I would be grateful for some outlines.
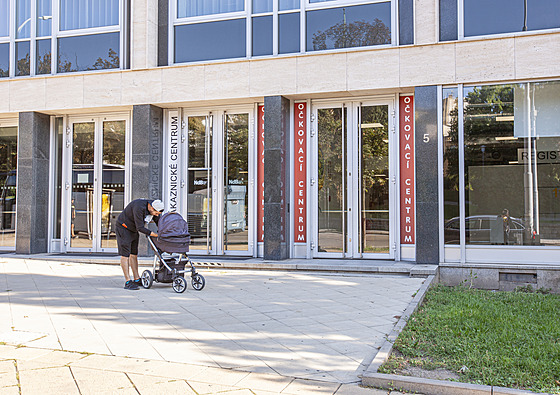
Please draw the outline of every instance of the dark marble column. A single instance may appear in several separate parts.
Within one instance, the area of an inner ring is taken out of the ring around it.
[[[159,199],[163,198],[162,184],[163,176],[163,109],[152,105],[137,105],[133,107],[132,126],[132,180],[131,185],[132,191],[131,198],[132,200],[140,198]],[[140,236],[139,255],[143,256],[151,255],[148,244],[143,235]]]
[[[264,226],[264,259],[271,260],[280,260],[289,258],[288,242],[289,238],[289,214],[288,210],[289,186],[289,129],[290,125],[289,118],[289,100],[281,96],[273,96],[264,98]]]
[[[416,262],[422,264],[439,264],[439,235],[438,184],[438,159],[437,126],[437,86],[428,86],[415,88],[415,148],[416,170]]]
[[[23,254],[45,253],[48,249],[48,214],[49,178],[50,116],[35,112],[24,112],[19,114],[18,145],[17,172],[17,207],[16,230],[16,253]]]
[[[414,25],[413,4],[413,0],[399,0],[398,5],[399,13],[398,11],[399,25],[399,45],[409,45],[414,44]]]
[[[440,37],[440,41],[453,41],[458,39],[458,29],[457,0],[439,0],[439,15]]]
[[[169,0],[158,0],[158,66],[168,66],[168,28],[169,6]]]

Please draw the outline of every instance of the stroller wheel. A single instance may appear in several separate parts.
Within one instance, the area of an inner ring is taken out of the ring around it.
[[[191,277],[191,282],[192,286],[195,290],[199,291],[203,289],[205,285],[205,280],[203,276],[197,273]]]
[[[178,276],[173,279],[173,281],[172,286],[175,292],[179,293],[183,293],[186,290],[187,286],[186,279],[185,281],[184,277]]]
[[[141,280],[142,286],[147,289],[148,289],[152,286],[153,282],[153,276],[150,270],[146,270],[142,273]]]

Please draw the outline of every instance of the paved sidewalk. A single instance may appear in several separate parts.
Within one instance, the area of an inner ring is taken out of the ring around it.
[[[190,288],[183,294],[176,294],[169,284],[156,284],[149,290],[128,291],[123,289],[122,275],[118,266],[20,259],[0,259],[0,341],[6,345],[0,347],[0,393],[17,390],[19,384],[23,394],[44,393],[73,393],[57,387],[64,384],[83,394],[109,392],[154,393],[213,393],[227,391],[238,393],[267,393],[386,394],[387,391],[358,388],[360,376],[425,279],[402,276],[230,270],[199,270],[207,279],[206,289],[198,292]]]

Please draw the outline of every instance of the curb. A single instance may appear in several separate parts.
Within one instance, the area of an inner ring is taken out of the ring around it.
[[[436,276],[431,274],[421,287],[418,292],[386,339],[382,346],[378,351],[369,367],[365,370],[361,377],[363,386],[376,387],[391,390],[405,391],[415,393],[421,393],[427,395],[515,395],[513,394],[551,395],[546,393],[538,393],[527,390],[523,390],[492,386],[421,378],[410,376],[404,376],[389,374],[377,373],[380,366],[387,361],[392,351],[394,343],[410,317],[419,307],[422,303],[428,290],[434,285]]]

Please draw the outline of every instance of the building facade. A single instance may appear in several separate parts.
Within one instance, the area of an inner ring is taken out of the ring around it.
[[[158,198],[189,220],[192,255],[263,257],[267,259],[306,258],[383,259],[452,265],[500,263],[547,266],[557,264],[560,251],[560,10],[557,0],[374,0],[79,0],[0,0],[0,81],[1,249],[21,253],[116,252],[115,219],[128,201],[139,197]]]

